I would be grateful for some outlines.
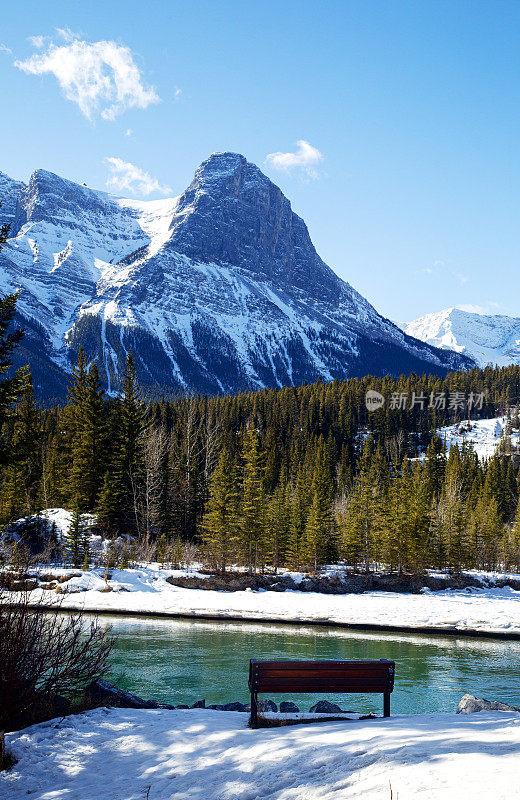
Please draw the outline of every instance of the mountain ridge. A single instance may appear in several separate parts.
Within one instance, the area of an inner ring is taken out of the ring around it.
[[[450,307],[439,312],[428,314],[410,322],[402,324],[403,330],[413,336],[434,346],[462,354],[470,358],[476,366],[484,367],[490,364],[497,365],[502,367],[520,363],[520,319],[506,315],[494,315],[468,311],[458,307]]]
[[[45,363],[64,375],[52,391],[62,397],[67,374],[81,345],[90,361],[96,361],[105,387],[112,394],[119,390],[123,363],[129,349],[134,350],[140,382],[152,391],[218,393],[362,375],[428,371],[444,374],[447,370],[470,365],[466,357],[438,350],[411,337],[377,313],[370,303],[334,273],[317,254],[304,221],[294,211],[282,191],[240,153],[214,153],[199,166],[190,185],[179,197],[153,201],[123,199],[74,183],[45,170],[36,170],[27,185],[4,179],[12,225],[11,236],[0,254],[0,289],[5,292],[20,289],[19,316],[32,327],[27,345],[41,364],[37,381],[39,392],[45,394]],[[12,195],[18,192],[15,212]]]

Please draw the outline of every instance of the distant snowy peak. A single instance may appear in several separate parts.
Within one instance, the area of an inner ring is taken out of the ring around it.
[[[402,325],[403,330],[409,335],[436,347],[466,355],[474,361],[476,365],[483,367],[489,364],[504,366],[520,363],[520,318],[498,315],[485,315],[454,308],[450,308],[440,312],[427,315]]]
[[[294,213],[287,197],[254,165],[236,153],[215,153],[200,165],[190,185],[179,197],[154,201],[123,199],[74,183],[45,170],[35,170],[27,186],[1,176],[0,193],[11,222],[11,236],[0,254],[0,292],[21,291],[17,309],[28,330],[22,355],[31,364],[39,394],[63,395],[67,375],[81,345],[90,361],[96,362],[107,391],[117,393],[126,355],[132,349],[141,385],[155,392],[230,392],[355,376],[432,372],[440,374],[472,364],[463,355],[439,350],[409,336],[375,310],[370,303],[331,270],[317,254],[304,221]]]

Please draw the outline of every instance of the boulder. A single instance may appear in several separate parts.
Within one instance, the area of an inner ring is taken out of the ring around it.
[[[226,704],[223,706],[223,710],[230,711],[246,712],[246,706],[243,704],[239,702],[233,702]]]
[[[457,713],[476,713],[482,711],[520,711],[520,708],[498,701],[491,701],[473,696],[469,694],[465,694],[461,699],[457,708]]]
[[[206,707],[209,709],[214,710],[224,710],[224,706],[222,705],[217,704],[213,704]]]
[[[203,699],[195,702],[195,703],[190,707],[194,709],[199,708],[206,708],[206,704],[205,699]]]
[[[178,710],[184,710],[189,709],[189,706],[185,704],[182,704],[175,706],[175,709]]]
[[[276,704],[272,700],[268,699],[259,701],[258,706],[258,710],[260,713],[265,712],[277,712],[278,709]]]
[[[300,711],[299,707],[295,703],[291,701],[281,701],[279,709],[281,713],[299,713]]]
[[[336,704],[330,702],[326,700],[321,700],[309,709],[309,713],[324,713],[328,714],[339,713],[344,713],[340,707]]]
[[[101,707],[105,706],[112,707],[145,709],[154,709],[158,708],[158,703],[152,700],[145,700],[131,693],[118,688],[104,680],[99,679],[91,683],[85,690],[85,704],[89,707]]]

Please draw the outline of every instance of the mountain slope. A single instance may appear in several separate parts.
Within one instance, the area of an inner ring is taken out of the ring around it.
[[[501,315],[484,315],[451,308],[440,312],[427,315],[402,326],[406,333],[434,346],[466,355],[473,360],[476,365],[483,367],[489,364],[504,366],[520,363],[520,319]]]
[[[113,393],[121,387],[119,378],[128,349],[134,350],[141,384],[157,391],[186,391],[222,392],[360,375],[416,371],[441,373],[470,364],[462,355],[437,350],[404,334],[397,326],[385,319],[348,284],[341,280],[317,255],[304,222],[292,210],[288,199],[258,168],[236,153],[214,154],[199,167],[189,188],[177,199],[144,202],[115,198],[38,169],[27,186],[19,185],[15,212],[12,204],[13,182],[7,179],[12,237],[0,255],[0,290],[21,289],[19,312],[33,326],[32,357],[52,364],[62,377],[53,376],[53,387],[45,386],[45,377],[37,381],[41,394],[59,394],[80,345],[97,364],[107,389]]]

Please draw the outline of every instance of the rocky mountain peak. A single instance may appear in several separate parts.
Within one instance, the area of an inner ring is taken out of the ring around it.
[[[255,277],[259,276],[302,289],[318,284],[324,293],[330,292],[335,287],[337,278],[318,256],[312,243],[305,222],[292,211],[290,202],[279,188],[255,165],[249,162],[240,154],[226,152],[214,154],[200,165],[191,184],[181,197],[171,224],[172,234],[169,245],[176,251],[202,262],[238,267]]]

